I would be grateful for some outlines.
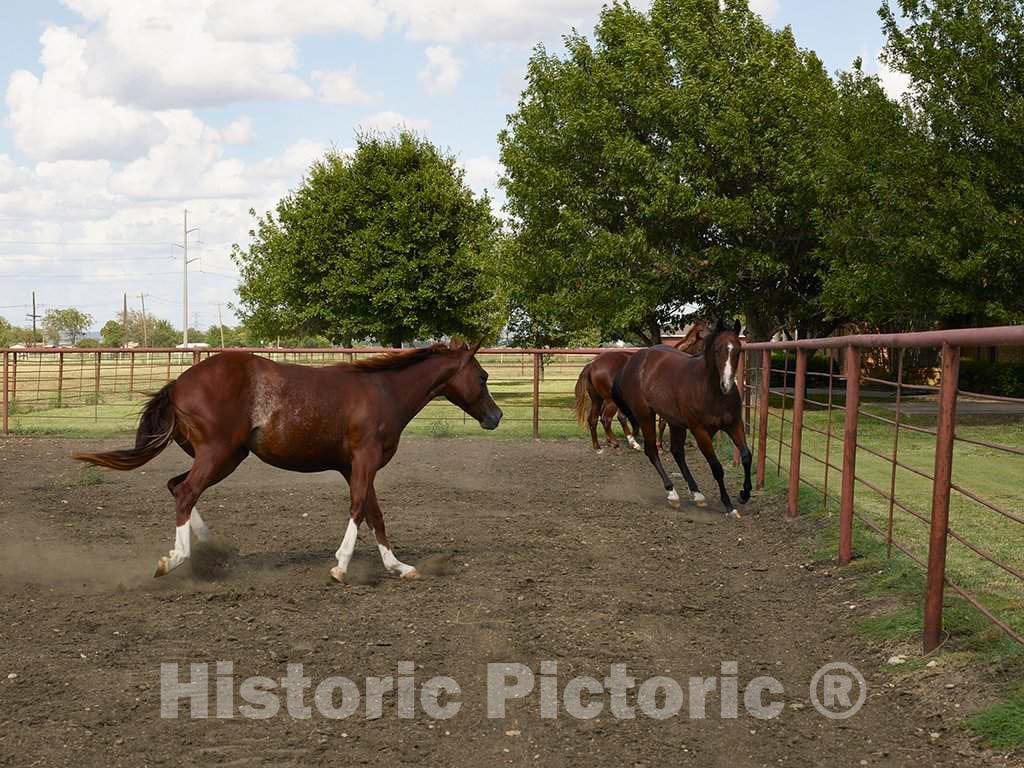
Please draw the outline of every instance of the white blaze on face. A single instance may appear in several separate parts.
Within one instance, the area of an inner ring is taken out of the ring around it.
[[[735,346],[731,343],[727,345],[727,360],[722,373],[722,388],[724,393],[728,393],[732,389],[734,382],[734,372],[732,362],[732,353]]]

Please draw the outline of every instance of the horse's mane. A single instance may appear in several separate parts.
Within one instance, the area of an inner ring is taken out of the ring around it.
[[[376,355],[350,363],[342,363],[341,366],[348,367],[355,370],[368,371],[400,370],[426,359],[436,354],[446,353],[450,351],[448,346],[444,344],[434,344],[428,347],[400,350]]]
[[[695,355],[703,354],[704,348],[702,344],[697,350],[692,350],[694,337],[711,329],[701,321],[696,321],[683,338],[673,344],[674,348],[688,354]]]

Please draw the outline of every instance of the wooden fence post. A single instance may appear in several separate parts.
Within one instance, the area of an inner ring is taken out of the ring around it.
[[[763,350],[761,358],[761,375],[759,399],[760,412],[759,413],[758,442],[756,462],[756,486],[758,490],[763,489],[765,483],[768,421],[769,416],[771,363],[771,350]]]
[[[944,591],[950,493],[960,357],[960,348],[943,343],[942,352],[942,369],[940,385],[931,520],[928,559],[927,587],[924,622],[923,645],[926,653],[935,649],[940,643]]]
[[[17,392],[17,374],[18,352],[11,352],[11,359],[12,363],[11,368],[11,374],[10,397],[9,396],[10,404],[13,406],[16,400]]]
[[[803,419],[806,384],[807,362],[808,355],[806,349],[797,349],[796,368],[794,386],[794,397],[788,494],[787,515],[791,517],[799,516],[799,494]]]
[[[539,439],[539,395],[540,373],[540,365],[541,361],[539,352],[533,352],[533,382],[532,417],[533,439]]]
[[[839,565],[847,565],[853,558],[853,515],[858,417],[860,393],[860,350],[852,345],[846,348],[845,372],[846,376],[846,392],[841,491],[839,545]]]

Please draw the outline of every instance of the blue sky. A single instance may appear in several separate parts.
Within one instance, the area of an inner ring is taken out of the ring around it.
[[[216,305],[234,300],[230,243],[244,241],[251,222],[247,209],[265,210],[300,181],[304,167],[328,147],[349,148],[357,126],[385,129],[404,123],[457,154],[473,188],[495,190],[498,167],[496,136],[516,102],[530,49],[540,41],[553,48],[571,26],[590,31],[602,4],[588,0],[348,0],[165,0],[6,0],[0,8],[0,80],[5,95],[0,110],[0,315],[21,325],[33,289],[43,308],[78,306],[94,316],[97,328],[119,311],[123,291],[137,307],[139,292],[147,293],[147,310],[181,325],[180,236],[182,209],[190,209],[190,223],[201,227],[193,253],[201,258],[190,275],[190,312],[204,328],[216,321]],[[774,26],[791,25],[800,45],[816,50],[831,72],[847,67],[859,55],[873,72],[882,42],[876,4],[818,0],[752,0],[752,6]],[[882,72],[884,83],[895,92],[903,86],[898,74]]]

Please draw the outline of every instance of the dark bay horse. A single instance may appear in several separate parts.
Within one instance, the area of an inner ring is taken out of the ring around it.
[[[734,379],[740,352],[739,323],[728,329],[719,321],[706,340],[702,355],[691,356],[665,346],[657,346],[634,353],[616,378],[613,387],[613,396],[617,405],[644,439],[644,451],[662,479],[670,503],[678,503],[679,497],[660,460],[655,431],[656,416],[662,416],[669,424],[671,451],[697,503],[703,505],[704,499],[686,463],[684,449],[687,429],[692,431],[698,446],[709,464],[727,514],[739,516],[725,487],[723,468],[715,452],[712,437],[719,431],[725,431],[739,449],[745,473],[744,485],[739,497],[742,504],[749,500],[751,488],[751,453],[746,443],[742,419],[742,401]]]
[[[600,453],[601,449],[597,435],[597,425],[599,418],[604,429],[607,445],[618,449],[619,443],[611,431],[612,419],[617,415],[627,440],[633,449],[642,450],[629,426],[628,420],[617,407],[612,396],[612,385],[614,380],[634,352],[630,350],[611,350],[600,354],[582,369],[575,387],[575,410],[578,422],[582,425],[586,422],[589,428],[594,450]],[[698,320],[690,329],[673,347],[687,353],[695,353],[703,349],[703,342],[708,330],[708,324]],[[665,425],[663,420],[659,431],[663,434]]]
[[[159,560],[155,576],[161,576],[180,566],[190,555],[190,531],[204,542],[210,533],[194,506],[204,490],[229,476],[251,452],[274,467],[303,472],[338,470],[349,482],[351,515],[330,576],[343,581],[364,518],[373,529],[384,566],[390,572],[409,579],[418,576],[415,568],[399,561],[390,547],[374,488],[375,474],[393,458],[403,429],[434,397],[443,396],[478,421],[484,429],[496,429],[503,415],[487,390],[487,374],[474,357],[479,346],[437,345],[426,348],[405,350],[323,368],[282,364],[248,353],[223,351],[192,367],[153,396],[142,413],[134,448],[100,453],[75,453],[72,458],[111,469],[128,470],[144,465],[174,441],[195,460],[190,470],[169,480],[167,486],[175,500],[176,526],[174,550]]]

